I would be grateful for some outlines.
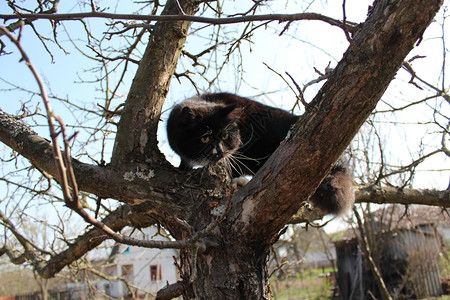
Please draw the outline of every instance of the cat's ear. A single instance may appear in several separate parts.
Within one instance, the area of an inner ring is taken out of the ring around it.
[[[237,105],[235,104],[230,104],[232,105],[224,106],[220,111],[220,113],[225,116],[229,114],[235,109]]]
[[[182,108],[181,113],[181,119],[184,121],[189,121],[194,119],[195,118],[195,114],[193,110],[190,107],[186,106]]]

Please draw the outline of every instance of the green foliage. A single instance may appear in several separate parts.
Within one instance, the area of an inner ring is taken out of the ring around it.
[[[327,299],[332,299],[334,285],[334,281],[325,275],[332,273],[332,268],[327,268],[324,270],[320,269],[309,269],[294,276],[289,276],[283,279],[272,278],[271,283],[271,287],[274,299],[281,300],[314,299],[312,300]]]
[[[0,273],[0,283],[1,281],[0,290],[0,296],[5,296],[19,294],[24,293],[33,292],[39,289],[39,287],[31,271],[25,269],[16,270],[6,271]]]
[[[448,248],[446,251],[446,255],[440,255],[438,265],[439,263],[439,266],[441,278],[444,278],[450,281],[450,251]]]
[[[0,297],[2,296],[21,295],[29,293],[41,292],[42,288],[48,290],[46,291],[65,289],[65,280],[62,278],[58,278],[44,279],[38,276],[35,276],[31,270],[22,266],[9,266],[8,268],[4,267],[0,269]]]

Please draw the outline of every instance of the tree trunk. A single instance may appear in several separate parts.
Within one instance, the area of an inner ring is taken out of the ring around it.
[[[158,22],[152,30],[150,38],[127,97],[118,127],[111,163],[116,168],[121,168],[131,160],[136,159],[160,164],[166,161],[157,148],[157,128],[160,118],[162,108],[169,89],[170,83],[186,40],[191,22],[183,21],[175,22]],[[182,14],[193,15],[201,3],[190,0],[181,1],[169,0],[165,5],[162,15],[178,15]]]
[[[208,249],[204,252],[198,255],[196,266],[198,270],[193,270],[192,254],[182,250],[181,255],[183,274],[194,274],[193,280],[183,293],[183,299],[269,299],[268,276],[267,267],[268,249],[253,249],[245,245],[235,242]]]

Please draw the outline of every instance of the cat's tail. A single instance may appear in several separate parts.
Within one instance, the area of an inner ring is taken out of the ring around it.
[[[328,214],[340,215],[353,207],[355,199],[352,180],[351,176],[347,173],[346,168],[341,165],[336,165],[322,182],[314,194],[311,196],[310,201],[314,207],[316,207]]]

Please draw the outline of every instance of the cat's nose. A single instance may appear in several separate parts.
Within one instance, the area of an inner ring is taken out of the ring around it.
[[[213,154],[215,159],[218,160],[222,158],[223,156],[223,151],[220,146],[220,145],[216,147],[212,150],[212,154]]]

